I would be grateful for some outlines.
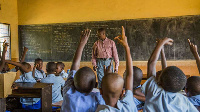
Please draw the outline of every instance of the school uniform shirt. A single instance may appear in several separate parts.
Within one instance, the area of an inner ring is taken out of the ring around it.
[[[43,70],[39,71],[40,70],[35,69],[35,78],[36,80],[45,78],[46,76],[45,72]]]
[[[58,75],[61,76],[63,78],[67,78],[68,76],[68,74],[64,71],[66,70],[62,70],[62,72]]]
[[[70,70],[69,76],[67,80],[63,89],[63,101],[61,109],[61,112],[94,112],[99,104],[105,104],[105,103],[102,97],[99,92],[92,92],[85,94],[87,93],[81,93],[78,91],[76,89],[73,84],[73,82],[74,76],[76,72],[77,71],[73,70],[71,72]]]
[[[137,99],[138,98],[133,97],[134,102],[137,108],[137,110],[139,110],[143,109],[144,103],[144,102]]]
[[[53,83],[52,88],[52,103],[55,103],[60,101],[64,99],[63,98],[61,92],[61,87],[63,87],[65,83],[64,79],[60,76],[55,76],[55,74],[48,74],[46,78],[44,78],[39,82],[44,83]]]
[[[96,111],[97,112],[138,112],[138,111],[135,104],[133,100],[133,95],[132,91],[128,90],[126,90],[125,96],[120,100],[117,101],[117,108],[112,107],[108,105],[99,105]]]
[[[145,99],[145,104],[143,110],[143,112],[198,112],[198,111],[194,106],[188,99],[188,98],[183,95],[179,93],[174,93],[165,91],[163,88],[158,85],[156,81],[155,76],[152,76],[144,83],[142,87],[142,91],[144,92],[146,100]]]
[[[11,72],[17,72],[15,68],[14,68],[9,71]]]
[[[32,73],[33,72],[27,72],[29,73],[25,73],[20,76],[20,79],[19,79],[14,82],[21,82],[32,83],[36,83],[36,80],[33,78]],[[36,103],[41,99],[39,98],[20,98],[20,102],[23,104],[27,105],[31,105]]]
[[[195,106],[199,107],[200,105],[200,95],[198,95],[194,96],[188,97],[189,101]]]
[[[137,99],[138,98],[133,97],[134,102],[138,110],[139,110],[143,109],[144,103],[144,102]],[[138,86],[133,89],[141,88],[141,85]]]
[[[21,76],[20,74],[20,79],[18,79],[14,82],[35,82],[37,81],[33,78],[32,73],[32,71],[30,71],[30,72],[22,74]]]

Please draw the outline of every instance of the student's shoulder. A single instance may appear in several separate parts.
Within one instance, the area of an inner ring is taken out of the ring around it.
[[[30,71],[25,73],[23,74],[31,74],[32,76],[32,71]]]
[[[105,105],[98,105],[98,106],[95,112],[110,112],[109,106]]]
[[[126,90],[124,95],[122,99],[119,101],[125,102],[123,101],[128,102],[130,103],[133,102],[133,92],[130,90]]]
[[[62,76],[56,76],[56,79],[59,80],[63,81],[64,79],[63,80]]]
[[[146,80],[144,84],[143,84],[141,89],[146,86],[148,85],[148,86],[153,84],[157,84],[156,77],[154,76],[152,76]]]

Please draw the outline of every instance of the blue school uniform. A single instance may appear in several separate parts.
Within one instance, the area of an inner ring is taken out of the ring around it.
[[[35,69],[35,78],[36,80],[45,78],[46,76],[45,72],[43,70],[39,71],[40,70]]]
[[[138,98],[133,97],[134,102],[138,110],[139,110],[143,109],[144,103],[144,102],[137,99]],[[133,89],[141,88],[141,85],[138,86]]]
[[[200,95],[198,95],[194,96],[188,97],[189,101],[196,107],[199,107],[200,105]]]
[[[66,70],[62,70],[62,72],[58,75],[61,76],[63,78],[67,78],[68,76],[68,74],[64,71]]]
[[[46,83],[53,83],[52,88],[52,103],[55,103],[60,101],[64,99],[63,98],[61,92],[61,87],[63,87],[65,83],[64,79],[63,78],[59,76],[55,76],[55,74],[48,74],[46,78],[44,78],[39,82]]]
[[[108,105],[99,105],[96,111],[97,112],[138,112],[138,111],[135,104],[133,100],[133,95],[132,91],[128,90],[126,90],[126,92],[123,98],[122,99],[117,101],[117,108],[112,107]]]
[[[40,98],[20,98],[20,102],[22,103],[22,108],[27,109],[40,109],[41,107],[40,102]],[[36,80],[33,78],[32,73],[33,72],[27,72],[29,73],[25,73],[20,76],[20,79],[19,79],[14,82],[21,82],[32,83],[36,83]]]
[[[183,95],[179,93],[174,93],[165,91],[163,88],[158,85],[156,81],[155,76],[152,76],[144,83],[142,87],[142,91],[144,92],[146,100],[145,99],[145,104],[143,110],[145,112],[145,111],[148,112],[198,112],[198,111],[187,98]]]
[[[91,92],[87,94],[85,93],[81,93],[78,91],[76,89],[73,84],[73,82],[74,76],[76,72],[75,70],[71,70],[68,78],[63,89],[63,103],[61,108],[61,112],[94,112],[99,104],[105,104],[105,103],[102,97],[99,92]]]
[[[11,72],[17,72],[15,68],[14,68],[9,71]]]
[[[31,70],[30,72],[22,74],[21,76],[20,74],[20,79],[18,79],[14,82],[35,82],[37,81],[33,78]]]

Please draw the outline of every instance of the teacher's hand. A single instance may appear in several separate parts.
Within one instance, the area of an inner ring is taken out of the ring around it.
[[[93,69],[95,72],[98,67],[97,66],[93,66]]]

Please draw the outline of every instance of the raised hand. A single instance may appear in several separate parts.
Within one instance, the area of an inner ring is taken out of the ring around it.
[[[83,31],[82,30],[81,36],[80,43],[85,44],[86,44],[90,35],[91,30],[87,29]]]
[[[188,38],[188,44],[189,42],[190,49],[196,61],[196,62],[199,72],[200,75],[200,59],[197,49],[197,45],[193,44]]]
[[[127,37],[125,35],[125,31],[123,25],[122,27],[122,35],[115,37],[114,39],[118,41],[121,45],[125,47],[126,46],[128,46],[127,39]]]
[[[165,38],[159,40],[158,43],[161,43],[165,45],[172,45],[173,44],[173,40],[170,38],[165,37]]]
[[[197,45],[194,45],[190,40],[189,38],[188,40],[188,44],[189,42],[190,49],[193,54],[196,54],[198,52],[197,49]]]
[[[10,44],[6,43],[6,39],[3,43],[3,47],[7,52],[7,48],[9,45]]]

